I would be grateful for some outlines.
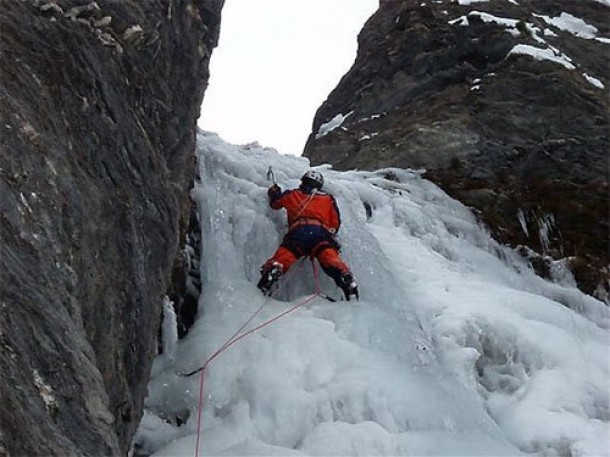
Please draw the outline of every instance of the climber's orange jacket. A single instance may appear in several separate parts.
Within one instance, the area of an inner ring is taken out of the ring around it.
[[[289,230],[302,225],[316,225],[321,226],[334,234],[339,230],[341,223],[340,215],[335,198],[331,195],[318,190],[301,187],[300,188],[283,192],[279,186],[275,185],[268,189],[270,207],[276,210],[283,208],[287,211]]]

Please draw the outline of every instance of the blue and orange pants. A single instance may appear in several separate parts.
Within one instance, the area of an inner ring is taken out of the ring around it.
[[[340,246],[329,231],[322,226],[314,225],[303,225],[290,230],[284,237],[280,246],[270,259],[267,260],[263,267],[264,272],[275,263],[280,263],[283,268],[283,273],[286,273],[295,262],[302,256],[308,256],[311,258],[317,258],[324,272],[333,279],[338,286],[340,286],[342,274],[349,272],[349,268],[339,255]]]

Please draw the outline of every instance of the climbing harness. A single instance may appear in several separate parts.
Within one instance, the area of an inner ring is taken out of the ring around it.
[[[300,216],[307,207],[311,202],[317,193],[317,189],[314,188],[308,198],[302,202],[297,211],[297,213],[294,217],[295,221],[299,219]]]

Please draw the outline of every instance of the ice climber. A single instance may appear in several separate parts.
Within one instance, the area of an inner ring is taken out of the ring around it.
[[[280,246],[261,268],[261,278],[257,286],[265,295],[269,295],[272,287],[289,269],[299,257],[308,256],[312,259],[317,258],[324,272],[333,279],[337,286],[341,288],[347,300],[352,296],[358,297],[358,287],[347,265],[339,256],[340,246],[335,238],[341,225],[340,215],[335,198],[331,195],[321,191],[324,181],[322,174],[314,170],[309,170],[302,176],[299,188],[282,192],[282,189],[275,183],[268,190],[269,203],[271,208],[275,210],[286,208],[289,228]]]

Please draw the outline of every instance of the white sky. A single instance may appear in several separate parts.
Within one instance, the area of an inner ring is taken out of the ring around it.
[[[257,141],[262,145],[273,147],[283,154],[300,155],[310,131],[315,112],[353,64],[357,49],[357,36],[365,22],[377,8],[379,0],[226,0],[223,10],[219,45],[213,52],[210,66],[211,76],[202,107],[202,114],[198,124],[202,129],[215,132],[230,143],[241,144]]]

